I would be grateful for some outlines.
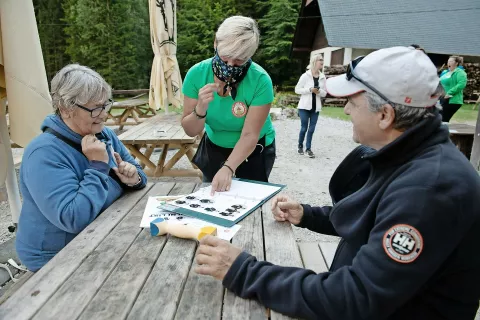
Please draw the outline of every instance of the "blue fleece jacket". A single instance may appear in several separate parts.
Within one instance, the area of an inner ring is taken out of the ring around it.
[[[105,128],[102,132],[109,156],[109,164],[98,161],[90,161],[81,153],[51,133],[44,132],[35,138],[25,149],[20,172],[20,187],[23,198],[23,205],[19,221],[16,239],[16,247],[18,255],[23,264],[31,271],[36,271],[43,266],[101,213],[123,194],[126,185],[122,186],[109,175],[110,169],[116,166],[111,149],[120,154],[122,159],[135,165],[142,180],[135,188],[142,188],[146,185],[147,179],[142,169],[135,161],[111,129]],[[82,137],[70,129],[59,116],[51,115],[44,120],[41,129],[51,128],[66,138],[80,145]]]

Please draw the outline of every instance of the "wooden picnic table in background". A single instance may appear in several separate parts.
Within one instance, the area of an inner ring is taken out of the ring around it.
[[[157,115],[148,119],[141,124],[121,134],[119,138],[133,156],[139,160],[147,175],[155,177],[167,176],[176,177],[202,177],[202,172],[191,162],[198,146],[201,136],[191,137],[186,134],[181,126],[179,117],[176,115]],[[188,158],[192,166],[192,169],[174,169],[175,164],[184,156]],[[161,148],[162,152],[158,161],[155,164],[151,159],[153,153],[156,148]],[[174,155],[167,163],[166,158],[169,150],[177,150]]]
[[[475,126],[464,124],[453,123],[448,125],[450,132],[450,137],[452,141],[463,154],[469,159],[471,155],[474,137],[475,131]]]
[[[145,189],[128,193],[120,198],[84,230],[48,263],[28,280],[5,302],[0,307],[0,319],[28,319],[160,319],[251,319],[290,319],[285,316],[268,310],[256,301],[243,299],[224,289],[221,282],[211,277],[197,275],[194,270],[197,242],[168,236],[152,237],[147,229],[140,229],[139,225],[149,196],[188,194],[201,186],[193,182],[171,183],[160,183],[149,183]],[[336,244],[303,243],[298,247],[290,224],[274,221],[269,202],[240,222],[242,227],[232,240],[233,244],[256,256],[260,260],[266,260],[279,265],[294,267],[306,267],[318,272],[327,271],[333,257]]]
[[[148,97],[142,97],[147,94],[142,94],[127,100],[119,101],[115,101],[112,107],[108,113],[108,117],[105,124],[109,126],[119,126],[119,130],[122,130],[125,125],[136,125],[142,123],[145,119],[153,116],[157,114],[157,111],[149,106],[149,102]]]

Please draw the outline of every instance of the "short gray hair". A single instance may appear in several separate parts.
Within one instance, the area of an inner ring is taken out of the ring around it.
[[[218,53],[226,57],[239,59],[245,61],[251,58],[255,53],[258,48],[259,44],[260,33],[256,22],[252,18],[241,16],[233,16],[224,20],[216,32],[216,41]]]
[[[69,64],[60,70],[54,77],[51,82],[51,89],[52,103],[55,114],[59,115],[61,110],[72,111],[76,104],[84,105],[90,102],[99,103],[103,103],[111,97],[111,87],[97,72],[85,66],[77,64]]]
[[[434,109],[441,109],[439,102],[435,106],[427,107],[416,107],[408,106],[401,104],[394,103],[393,107],[395,111],[394,129],[404,131],[414,126],[424,119],[430,117],[434,117]],[[368,102],[368,107],[371,112],[380,112],[387,102],[376,94],[366,91],[364,94]],[[439,96],[439,97],[444,95],[444,91],[443,87],[439,84],[433,96]]]

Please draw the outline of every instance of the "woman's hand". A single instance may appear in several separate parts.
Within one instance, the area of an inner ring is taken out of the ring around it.
[[[320,93],[318,88],[314,88],[316,87],[312,88],[309,90],[313,93],[318,94]]]
[[[87,135],[83,137],[81,142],[82,150],[83,154],[86,156],[89,161],[100,161],[104,162],[108,164],[109,158],[106,149],[106,145],[95,137],[95,135]]]
[[[120,155],[116,152],[114,154],[117,164],[118,167],[113,169],[116,174],[121,181],[127,185],[131,186],[135,185],[140,182],[140,178],[137,169],[134,165],[126,161],[123,161]]]
[[[217,92],[219,85],[216,83],[210,83],[201,88],[198,95],[198,99],[197,108],[196,110],[199,115],[203,116],[207,111],[210,102],[213,101],[214,97],[214,92]]]
[[[231,170],[228,167],[224,166],[216,173],[212,181],[211,190],[211,195],[213,196],[216,192],[220,192],[229,191],[229,190],[231,186],[233,174]]]

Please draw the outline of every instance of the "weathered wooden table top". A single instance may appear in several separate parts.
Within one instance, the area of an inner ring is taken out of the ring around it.
[[[193,143],[196,141],[196,137],[191,137],[186,134],[181,124],[178,116],[173,116],[157,115],[148,119],[142,123],[121,134],[118,138],[125,144],[134,144],[169,143],[176,144]]]
[[[266,319],[270,315],[271,319],[289,319],[284,316],[267,310],[256,301],[242,299],[225,290],[220,282],[210,277],[198,275],[192,271],[195,264],[194,257],[198,242],[166,236],[150,237],[149,230],[138,228],[149,196],[187,194],[200,186],[193,182],[147,184],[145,189],[126,194],[118,200],[83,231],[47,264],[18,289],[0,308],[0,319],[175,319]],[[239,223],[243,226],[231,242],[262,260],[285,266],[307,267],[317,272],[325,271],[333,256],[334,248],[322,255],[318,244],[304,244],[298,248],[290,224],[276,222],[271,213],[269,202]]]
[[[459,123],[455,123],[453,124],[448,124],[449,129],[451,134],[460,135],[472,135],[472,137],[475,133],[475,126],[466,124]]]

